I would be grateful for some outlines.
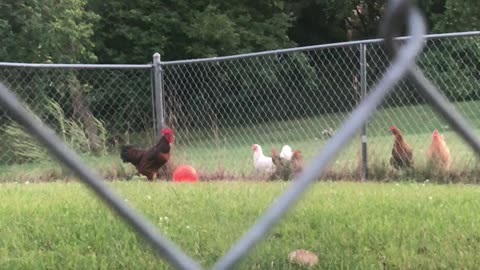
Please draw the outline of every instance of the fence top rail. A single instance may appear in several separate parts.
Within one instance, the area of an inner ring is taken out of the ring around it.
[[[364,44],[375,44],[382,43],[384,39],[371,39],[367,40],[363,40],[343,42],[315,45],[291,48],[272,50],[252,53],[240,54],[227,56],[204,58],[168,61],[161,61],[161,65],[165,66],[172,65],[177,65],[197,63],[216,62],[238,59],[254,58],[253,57],[281,54],[292,52],[299,52],[319,49],[338,48]],[[36,63],[26,63],[4,62],[0,62],[0,67],[12,67],[35,68],[69,69],[151,69],[153,65],[151,64],[58,64]],[[471,31],[469,32],[461,32],[425,35],[426,40],[451,37],[461,37],[480,36],[480,31]],[[405,40],[411,38],[410,36],[397,37],[396,40]]]
[[[24,63],[4,62],[0,62],[0,67],[10,67],[33,68],[41,68],[64,69],[148,69],[152,68],[152,64],[57,64],[35,63]]]
[[[384,40],[380,38],[376,39],[362,40],[355,41],[332,43],[299,47],[266,51],[251,53],[233,55],[227,56],[204,58],[182,60],[168,61],[162,61],[161,65],[165,66],[172,65],[177,65],[197,63],[216,62],[238,59],[243,59],[256,57],[260,56],[264,56],[288,53],[291,52],[299,52],[320,49],[335,48],[346,47],[354,45],[369,44],[378,44],[383,42]],[[460,32],[439,34],[435,34],[425,35],[425,40],[452,37],[461,37],[480,36],[480,31],[471,31],[469,32]],[[410,36],[405,36],[401,37],[395,38],[395,40],[405,40],[411,38]]]

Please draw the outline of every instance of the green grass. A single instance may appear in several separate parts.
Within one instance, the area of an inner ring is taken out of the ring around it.
[[[335,113],[321,116],[277,122],[271,122],[239,128],[208,128],[197,130],[176,128],[176,140],[172,158],[175,164],[191,164],[201,173],[215,175],[226,175],[242,178],[250,177],[254,171],[251,147],[254,143],[260,144],[268,156],[272,147],[280,149],[283,144],[289,144],[295,149],[301,149],[307,164],[326,144],[327,140],[321,133],[327,126],[338,130],[349,113]],[[426,162],[426,150],[431,141],[431,132],[437,128],[444,136],[452,154],[452,170],[457,174],[476,175],[479,170],[476,158],[470,147],[439,118],[428,105],[416,105],[418,106],[397,107],[380,109],[368,123],[368,147],[369,167],[378,179],[388,179],[389,163],[393,139],[389,132],[390,125],[396,125],[402,130],[408,143],[413,146],[416,166],[420,171],[424,170]],[[13,181],[62,179],[69,175],[54,162],[0,166],[0,182]],[[342,151],[330,167],[331,172],[339,174],[339,178],[354,178],[359,163],[361,142],[359,134],[356,139]],[[118,152],[113,152],[105,157],[85,157],[86,162],[108,178],[122,178],[134,172],[133,166],[121,163]],[[476,130],[480,130],[480,102],[455,102],[456,108],[462,113]],[[137,143],[137,138],[150,138],[151,133],[141,135],[132,135],[132,143]],[[417,178],[422,182],[425,175],[422,171]],[[141,145],[146,145],[142,140]]]
[[[301,202],[243,262],[239,269],[298,269],[287,261],[287,253],[303,247],[319,255],[318,269],[476,269],[480,261],[480,216],[477,211],[480,207],[480,188],[476,186],[416,184],[409,183],[389,184],[323,182],[315,185]],[[78,183],[51,183],[47,184],[0,184],[0,269],[168,269],[120,219],[112,214],[88,191]],[[125,199],[152,220],[161,231],[204,265],[212,265],[246,231],[273,200],[288,186],[284,183],[223,182],[188,185],[168,183],[149,183],[133,181],[110,183]]]

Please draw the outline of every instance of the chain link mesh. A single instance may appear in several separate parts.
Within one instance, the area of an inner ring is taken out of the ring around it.
[[[268,157],[272,148],[279,150],[285,144],[302,151],[307,162],[345,120],[361,99],[360,44],[345,46],[314,49],[247,58],[198,61],[187,63],[165,62],[165,84],[167,124],[179,130],[176,154],[184,162],[195,164],[201,171],[209,173],[220,172],[239,177],[248,178],[254,171],[251,144],[260,144]],[[368,142],[368,165],[371,177],[384,179],[391,177],[389,161],[393,142],[389,129],[394,124],[402,131],[413,148],[417,167],[422,168],[426,161],[426,149],[430,143],[432,131],[436,129],[445,134],[447,143],[451,143],[451,151],[455,153],[454,164],[459,164],[465,173],[465,161],[474,161],[473,153],[432,110],[412,84],[402,80],[367,126]],[[475,112],[478,106],[480,83],[480,36],[455,37],[429,39],[423,52],[418,58],[420,68],[443,90],[443,94],[477,127],[478,121]],[[342,152],[325,176],[329,178],[358,178],[360,174],[361,158],[360,151],[361,143],[360,138]],[[366,49],[366,73],[368,90],[380,79],[388,66],[389,58],[379,42],[364,42]]]
[[[0,80],[16,94],[38,118],[59,134],[69,146],[81,154],[93,164],[99,162],[101,166],[96,166],[105,176],[114,177],[121,173],[124,167],[118,160],[118,146],[131,142],[141,146],[151,145],[153,138],[151,71],[148,67],[144,69],[110,69],[106,68],[90,69],[61,68],[41,67],[16,67],[0,65]],[[64,177],[66,173],[62,171],[52,172],[52,166],[45,166],[51,158],[43,148],[2,110],[0,114],[0,142],[2,150],[0,154],[0,165],[2,169],[2,181],[28,181],[36,175],[41,180]],[[25,177],[30,172],[33,177]]]
[[[225,179],[255,179],[253,160],[252,144],[259,144],[268,157],[273,149],[279,150],[286,144],[301,151],[306,164],[335,132],[361,100],[361,74],[360,43],[283,52],[252,57],[198,61],[163,62],[163,84],[166,124],[176,130],[175,162],[192,164],[200,171],[204,180]],[[140,69],[14,67],[0,65],[0,77],[27,105],[44,122],[61,134],[71,147],[87,156],[99,156],[98,152],[107,157],[101,161],[100,171],[107,177],[127,176],[134,173],[133,169],[120,163],[118,156],[118,146],[127,142],[142,146],[151,145],[155,140],[151,68]],[[369,175],[371,179],[384,179],[392,177],[389,161],[393,139],[388,128],[394,124],[401,130],[414,149],[416,168],[425,168],[427,160],[425,152],[431,140],[432,131],[436,129],[443,133],[453,155],[452,169],[458,173],[476,172],[477,160],[472,150],[435,114],[412,84],[402,81],[367,125]],[[478,127],[477,114],[480,84],[480,35],[428,39],[423,53],[418,56],[418,65],[474,127]],[[25,166],[33,167],[48,156],[40,150],[26,153],[22,149],[30,146],[27,134],[20,134],[14,122],[4,113],[0,112],[2,150],[0,154],[0,163],[7,177],[16,179]],[[330,179],[359,179],[362,161],[360,137],[339,155],[323,176]],[[388,65],[388,58],[379,41],[363,42],[366,49],[366,83],[369,90],[381,77]],[[99,138],[92,140],[90,134],[98,134]]]
[[[306,160],[313,158],[312,162],[235,246],[214,265],[214,269],[230,269],[253,248],[301,197],[318,174],[327,172],[332,175],[357,175],[360,162],[359,140],[352,143],[325,172],[327,164],[370,116],[402,77],[408,73],[417,90],[408,81],[401,81],[368,124],[370,164],[380,163],[378,171],[386,168],[392,141],[388,128],[392,125],[398,126],[415,149],[416,164],[422,163],[422,151],[429,142],[431,129],[437,129],[446,134],[448,142],[455,140],[447,125],[430,110],[419,93],[423,94],[473,148],[480,152],[480,142],[460,116],[445,103],[444,97],[466,116],[471,125],[478,128],[476,117],[480,67],[478,34],[428,40],[422,55],[416,55],[422,47],[424,26],[420,13],[406,1],[391,1],[385,24],[389,36],[394,36],[396,29],[390,23],[408,14],[408,24],[412,37],[391,62],[378,41],[312,48],[200,61],[164,62],[164,84],[166,123],[177,132],[176,157],[199,167],[202,171],[217,174],[221,172],[247,178],[253,168],[249,144],[261,143],[267,153],[270,147],[279,147],[286,143],[302,151]],[[142,70],[76,69],[46,69],[0,65],[0,79],[20,97],[34,114],[28,113],[3,84],[0,84],[0,102],[16,120],[43,143],[133,227],[147,239],[166,260],[178,269],[201,269],[199,265],[156,231],[154,226],[133,210],[67,148],[62,146],[62,140],[77,152],[87,155],[108,155],[115,153],[106,145],[110,135],[115,140],[152,143],[148,136],[154,128],[154,107],[150,67]],[[39,149],[32,143],[28,143],[28,134],[7,115],[1,114],[2,125],[1,136],[10,136],[1,159],[8,169],[26,163],[31,165],[46,157],[39,151],[36,156],[26,156],[21,147]],[[459,141],[452,149],[457,159],[456,166],[464,165],[475,158],[469,154],[464,143]],[[366,98],[361,91],[361,66],[366,66],[367,87],[375,89]],[[444,91],[440,94],[423,76],[420,69]],[[367,45],[366,63],[361,63],[360,50],[362,44]],[[59,137],[35,121],[34,115],[58,133]],[[314,157],[314,149],[322,148],[322,152]],[[338,134],[327,140],[338,128]],[[416,56],[419,66],[413,64]],[[122,132],[127,139],[120,139]]]
[[[284,143],[302,151],[305,159],[309,160],[331,135],[321,131],[337,128],[348,115],[360,99],[359,87],[356,82],[360,66],[357,46],[277,54],[250,58],[188,64],[167,64],[165,68],[165,84],[167,124],[178,130],[176,150],[177,156],[185,158],[185,162],[193,163],[204,172],[226,171],[230,175],[241,177],[250,177],[254,171],[251,144],[260,144],[266,156],[270,156],[272,147],[280,151]],[[340,159],[345,165],[355,163],[357,156],[353,154],[353,163],[350,155]]]
[[[413,147],[414,166],[415,170],[412,177],[420,181],[435,178],[439,181],[456,181],[466,176],[472,182],[478,181],[478,163],[476,154],[430,105],[412,83],[406,80],[402,80],[382,106],[368,122],[369,167],[371,179],[395,179],[397,175],[391,172],[392,167],[389,161],[394,140],[388,129],[393,125],[397,126],[402,132],[407,143]],[[427,39],[423,52],[417,56],[417,65],[434,84],[440,89],[442,94],[467,120],[473,128],[479,129],[480,125],[478,113],[480,93],[480,35],[473,36],[446,38]],[[429,159],[427,153],[428,148],[432,141],[432,133],[436,128],[444,137],[451,154],[451,171],[439,176],[428,164]],[[380,79],[388,66],[388,58],[380,43],[367,46],[367,85],[369,90]]]

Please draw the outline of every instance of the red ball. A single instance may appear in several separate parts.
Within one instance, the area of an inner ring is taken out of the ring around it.
[[[188,165],[181,165],[183,166],[179,166],[174,170],[173,175],[173,181],[176,182],[197,182],[198,180],[198,175],[195,169],[192,167]]]

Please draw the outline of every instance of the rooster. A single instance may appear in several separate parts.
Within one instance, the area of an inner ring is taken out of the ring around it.
[[[139,173],[147,177],[148,181],[153,181],[157,177],[158,169],[162,167],[170,158],[170,148],[173,143],[175,138],[174,133],[170,128],[166,128],[161,131],[162,136],[157,144],[148,149],[138,149],[131,145],[127,145],[122,147],[120,157],[124,163],[130,163],[134,165]]]
[[[392,156],[390,160],[390,164],[396,169],[400,169],[409,168],[413,167],[414,163],[413,156],[413,149],[405,140],[400,130],[395,126],[391,126],[390,130],[395,139],[392,151]]]
[[[432,134],[432,142],[427,150],[427,154],[430,164],[434,166],[434,168],[442,169],[446,171],[449,171],[451,164],[451,158],[449,149],[446,145],[444,137],[435,129]]]
[[[253,160],[255,168],[256,173],[266,173],[270,174],[274,172],[275,170],[275,166],[273,162],[271,157],[268,157],[264,155],[261,146],[257,144],[253,144],[252,147],[253,152],[254,152],[253,156]]]

